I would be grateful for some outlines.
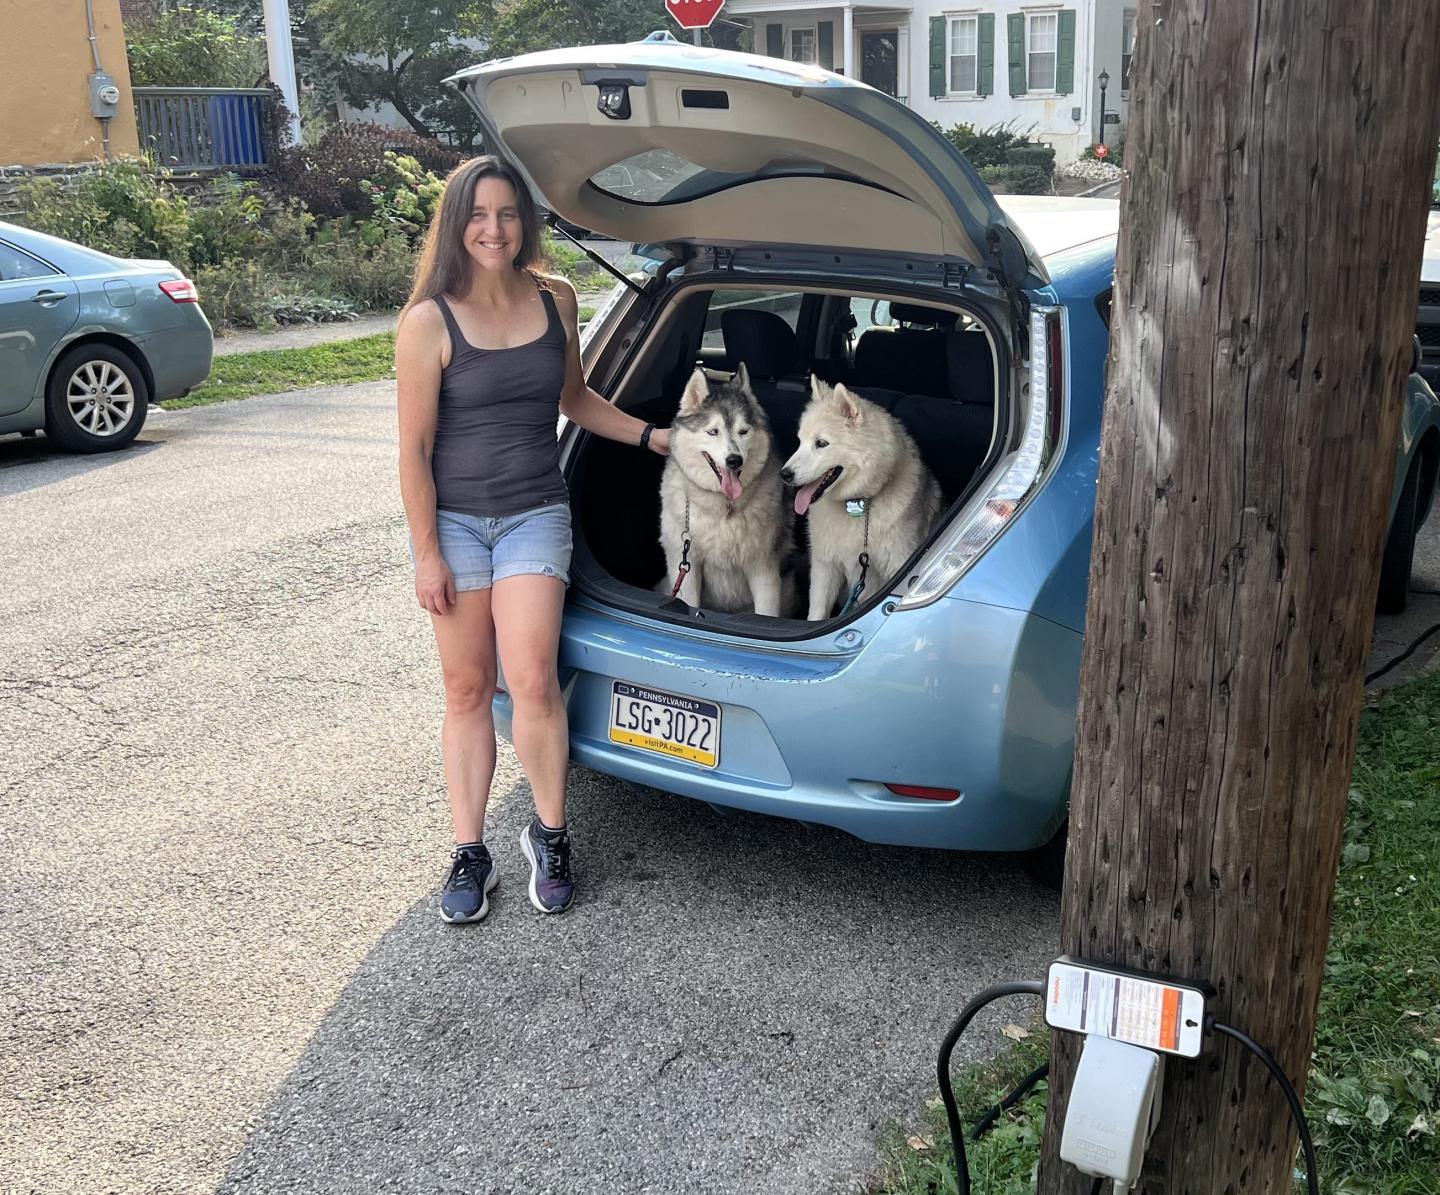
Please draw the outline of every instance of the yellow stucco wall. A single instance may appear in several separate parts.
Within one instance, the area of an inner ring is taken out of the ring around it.
[[[85,0],[0,0],[0,166],[85,162],[103,157],[101,123],[90,114],[88,76],[95,70],[87,29]],[[102,69],[114,78],[121,94],[118,112],[110,122],[111,153],[116,157],[137,155],[139,150],[119,0],[92,0]]]

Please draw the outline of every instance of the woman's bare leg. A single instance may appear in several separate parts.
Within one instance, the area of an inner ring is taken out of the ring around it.
[[[460,591],[455,605],[446,615],[431,615],[440,656],[447,706],[442,727],[442,751],[455,839],[457,843],[479,842],[483,837],[485,814],[496,762],[496,744],[492,710],[496,681],[496,629],[492,614],[492,589]]]
[[[555,829],[565,825],[565,800],[568,765],[568,724],[558,682],[557,655],[565,586],[559,578],[536,575],[522,575],[496,581],[492,602],[495,633],[506,686],[514,707],[512,737],[515,750],[532,788],[537,812],[545,825]]]

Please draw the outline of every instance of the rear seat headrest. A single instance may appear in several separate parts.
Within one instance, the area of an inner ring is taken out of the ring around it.
[[[906,328],[873,327],[866,330],[856,343],[854,354],[853,383],[858,386],[884,388],[910,394],[924,394],[940,397],[947,393],[946,333]]]
[[[952,310],[945,310],[924,306],[891,302],[889,310],[893,319],[904,324],[943,329],[951,328],[958,322],[959,312]]]
[[[979,331],[956,332],[947,337],[947,356],[948,390],[952,396],[968,403],[993,405],[995,400],[994,367],[990,344],[987,336]]]
[[[744,363],[752,378],[775,379],[797,371],[800,358],[798,338],[787,322],[779,315],[771,311],[747,309],[725,310],[721,316],[721,327],[726,356],[732,364]]]

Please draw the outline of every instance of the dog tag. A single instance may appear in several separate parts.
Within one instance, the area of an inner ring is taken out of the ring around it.
[[[847,514],[853,517],[862,517],[866,512],[867,500],[863,498],[846,500],[845,507]]]

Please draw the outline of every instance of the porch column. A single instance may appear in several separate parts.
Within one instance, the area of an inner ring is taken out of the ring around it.
[[[847,3],[843,9],[843,74],[848,78],[858,77],[858,73],[855,67],[854,46],[854,13],[853,4]]]
[[[291,115],[288,129],[281,131],[280,142],[298,145],[301,141],[300,110],[293,53],[289,5],[289,0],[263,0],[263,14],[267,48],[268,71],[270,79],[280,90]]]

